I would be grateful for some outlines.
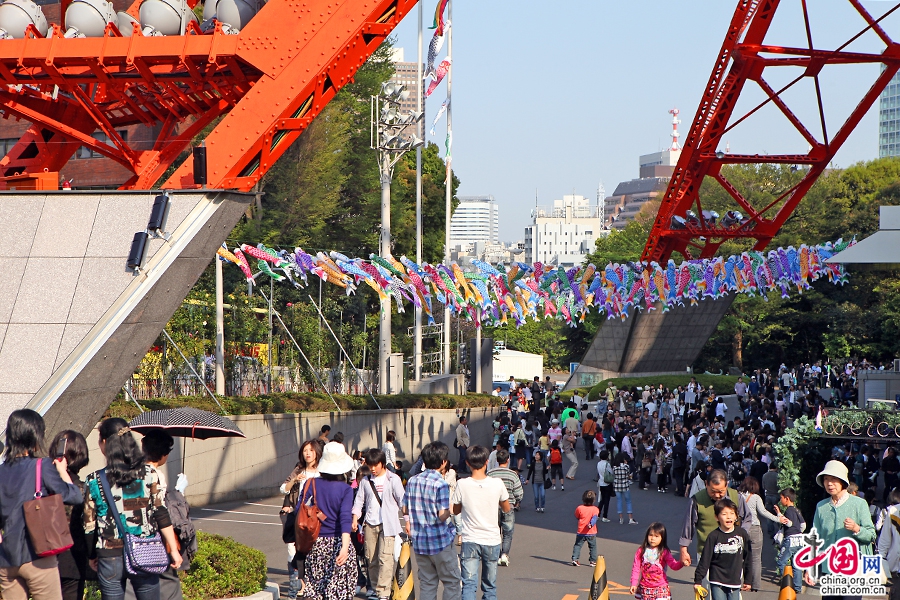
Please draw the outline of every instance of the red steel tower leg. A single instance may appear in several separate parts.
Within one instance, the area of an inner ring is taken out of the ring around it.
[[[111,25],[102,38],[65,39],[59,26],[53,26],[45,39],[31,31],[23,40],[0,40],[0,106],[4,115],[31,121],[32,128],[0,163],[0,176],[45,170],[58,171],[81,145],[119,162],[132,173],[124,189],[150,189],[199,132],[222,116],[207,139],[208,187],[249,190],[355,73],[413,6],[416,0],[270,0],[238,35],[227,35],[220,26],[207,35],[190,26],[185,36],[145,37],[138,31],[125,38]],[[135,124],[154,126],[159,133],[151,150],[134,150],[117,134],[117,128]],[[169,188],[194,188],[190,157],[163,185]],[[91,134],[99,129],[110,142],[96,140]]]
[[[814,48],[806,0],[800,0],[806,28],[807,47],[793,48],[765,44],[765,39],[780,0],[740,0],[675,169],[655,220],[642,256],[643,260],[664,262],[676,251],[688,258],[712,256],[725,239],[752,239],[756,250],[763,249],[772,239],[872,105],[900,67],[900,46],[887,35],[879,23],[899,8],[900,4],[891,6],[877,20],[856,0],[846,0],[862,18],[863,29],[834,51]],[[768,103],[775,105],[811,147],[807,154],[745,155],[724,153],[718,149],[723,136]],[[819,83],[820,72],[827,65],[881,63],[884,69],[851,113],[829,139],[825,122],[823,101]],[[806,165],[805,177],[765,207],[755,207],[722,175],[721,168],[727,164],[777,164]],[[729,227],[699,219],[699,224],[673,224],[673,217],[683,217],[688,209],[702,214],[700,187],[706,177],[712,177],[734,199],[734,208],[747,218]],[[822,137],[817,139],[783,101],[781,95],[804,78],[812,78],[815,87]],[[744,115],[732,120],[737,102],[748,80],[759,84],[767,99]],[[774,90],[764,78],[766,69],[781,66],[803,67],[804,73],[780,89]],[[873,30],[886,47],[882,53],[849,52],[846,48],[864,34]]]

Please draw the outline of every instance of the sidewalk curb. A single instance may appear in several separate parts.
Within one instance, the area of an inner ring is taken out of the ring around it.
[[[244,597],[225,599],[222,600],[279,600],[280,594],[279,586],[273,582],[267,581],[263,590],[252,595]]]

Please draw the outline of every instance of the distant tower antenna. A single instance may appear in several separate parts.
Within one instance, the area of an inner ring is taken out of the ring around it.
[[[603,223],[605,218],[605,189],[601,180],[598,184],[597,195],[597,199],[600,222]]]
[[[672,144],[670,148],[671,151],[676,151],[680,149],[678,139],[680,135],[678,131],[678,126],[681,122],[681,120],[677,118],[680,113],[679,108],[675,108],[668,110],[669,114],[673,115],[672,126]]]

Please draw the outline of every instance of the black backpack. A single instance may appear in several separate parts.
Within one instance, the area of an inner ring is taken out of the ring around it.
[[[741,482],[745,479],[746,475],[743,465],[739,464],[732,470],[732,480],[737,483]]]

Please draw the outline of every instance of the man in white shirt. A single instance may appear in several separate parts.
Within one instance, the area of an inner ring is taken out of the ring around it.
[[[479,562],[482,570],[480,579],[483,600],[497,600],[496,578],[502,540],[497,511],[499,507],[505,513],[512,511],[506,486],[501,479],[486,476],[486,465],[489,453],[485,447],[474,445],[468,449],[466,461],[472,475],[458,481],[451,499],[452,514],[461,515],[462,531],[462,544],[460,559],[463,584],[462,599],[475,600],[479,581]]]
[[[403,505],[404,489],[400,478],[386,468],[386,457],[383,451],[377,448],[367,451],[365,460],[371,471],[372,475],[360,482],[360,487],[353,504],[351,530],[357,531],[358,522],[362,517],[364,524],[365,554],[369,568],[369,579],[377,597],[385,600],[390,597],[395,564],[394,557],[394,538],[402,532],[399,517],[399,507]]]

